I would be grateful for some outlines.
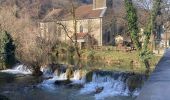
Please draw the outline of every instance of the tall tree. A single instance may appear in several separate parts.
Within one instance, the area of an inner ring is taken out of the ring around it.
[[[156,19],[156,18],[159,12],[161,4],[161,0],[154,0],[153,2],[153,6],[150,19],[147,24],[145,29],[144,32],[145,37],[144,44],[142,45],[139,40],[139,34],[138,19],[135,6],[133,5],[133,1],[131,0],[125,0],[125,4],[127,15],[128,26],[129,30],[133,43],[134,44],[136,49],[137,49],[139,57],[144,64],[147,69],[150,69],[149,60],[150,59],[152,54],[150,50],[148,48],[149,43],[153,29],[156,27],[154,27]]]

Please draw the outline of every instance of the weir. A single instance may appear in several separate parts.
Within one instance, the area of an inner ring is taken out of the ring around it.
[[[141,82],[145,80],[145,76],[140,74],[138,75],[134,73],[122,72],[103,71],[97,70],[88,72],[82,69],[73,69],[73,71],[70,79],[71,81],[72,82],[68,84],[68,86],[72,85],[78,87],[80,86],[80,95],[93,94],[94,94],[96,100],[103,98],[102,99],[109,97],[118,96],[132,96],[136,97],[139,94],[142,84],[140,84]],[[52,77],[52,78],[45,80],[40,84],[37,86],[46,90],[55,91],[56,91],[58,83],[57,85],[56,82],[59,83],[64,82],[64,85],[66,81],[64,80],[67,80],[68,68],[64,70],[60,68],[54,70],[56,71],[52,71],[49,67],[47,69],[43,69],[44,77]]]
[[[62,92],[57,89],[61,89],[65,92],[69,90],[70,92],[70,90],[74,93],[75,92],[77,93],[73,96],[82,97],[86,97],[88,94],[88,98],[94,98],[92,99],[85,99],[88,100],[106,100],[109,98],[118,98],[116,97],[123,98],[132,98],[128,100],[134,100],[139,94],[144,81],[146,80],[145,75],[131,72],[108,71],[100,70],[89,70],[81,68],[74,66],[70,66],[62,64],[55,64],[57,65],[53,66],[48,65],[41,68],[41,70],[43,73],[43,75],[39,81],[33,85],[29,85],[29,86],[25,88],[28,89],[34,90],[32,91],[42,90],[46,93],[46,92],[51,94],[57,92],[56,94],[59,94],[55,97],[61,96],[62,98]],[[17,65],[12,69],[4,70],[0,71],[3,72],[16,75],[19,74],[24,74],[24,76],[30,76],[31,78],[31,74],[33,70],[28,66],[26,66],[22,64],[18,65]],[[27,89],[26,94],[28,92],[32,93],[32,92],[28,90]],[[45,94],[46,95],[50,98],[49,94]],[[28,95],[32,96],[32,94]],[[33,99],[31,100],[35,100],[37,99]],[[16,90],[19,92],[21,91]],[[37,97],[38,95],[34,96]],[[23,76],[22,79],[24,78]],[[11,85],[7,86],[8,87]],[[76,100],[78,99],[73,99]],[[127,99],[122,99],[125,100]]]
[[[140,95],[138,96],[136,100],[170,100],[170,49],[167,49],[165,53],[160,61],[157,65],[155,70],[154,71],[151,75],[149,79],[145,84],[141,91]]]

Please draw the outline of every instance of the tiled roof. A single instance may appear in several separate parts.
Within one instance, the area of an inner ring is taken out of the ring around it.
[[[86,19],[95,18],[99,18],[103,12],[104,9],[99,9],[93,10],[93,5],[84,5],[79,7],[75,10],[76,18],[79,19]],[[64,10],[60,9],[56,9],[52,10],[49,14],[46,15],[48,16],[45,16],[44,21],[47,20],[45,21],[50,20],[55,20],[61,18],[63,20],[67,20],[72,19],[72,17],[71,13],[65,13]]]
[[[85,6],[80,6],[80,7],[76,9],[76,17],[79,19],[83,19],[92,18],[96,18],[100,17],[101,13],[102,13],[103,9],[101,9],[93,10],[93,6],[91,5],[83,5]]]
[[[87,33],[79,32],[81,33],[77,33],[77,38],[80,39],[85,39],[83,38],[89,34]]]

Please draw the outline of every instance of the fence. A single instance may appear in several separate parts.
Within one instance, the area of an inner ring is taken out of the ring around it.
[[[94,45],[92,46],[91,47],[91,48],[97,51],[106,51],[104,50],[113,51],[120,51],[129,52],[135,50],[133,48],[124,46],[118,47],[120,46],[100,46]],[[83,48],[87,49],[89,47],[86,46]]]

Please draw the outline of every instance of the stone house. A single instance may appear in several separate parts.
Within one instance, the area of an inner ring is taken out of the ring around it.
[[[77,36],[81,36],[77,38],[78,43],[81,45],[90,41],[87,38],[87,36],[94,40],[93,45],[103,46],[104,45],[108,45],[112,44],[114,34],[115,26],[115,20],[113,14],[112,0],[93,0],[93,4],[87,5],[83,5],[75,9],[75,13],[77,24],[77,28],[76,33],[77,31]],[[59,41],[68,42],[72,39],[69,38],[75,39],[73,37],[74,26],[71,13],[67,12],[66,12],[62,9],[53,9],[52,11],[47,14],[43,20],[39,23],[40,33],[41,33],[40,36],[48,39],[48,38],[55,36]]]

